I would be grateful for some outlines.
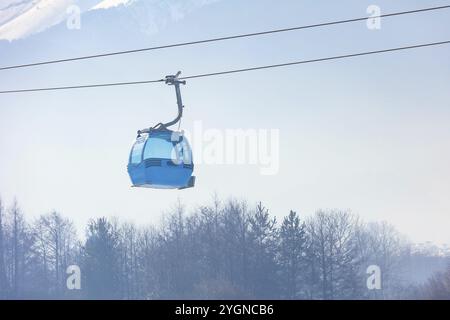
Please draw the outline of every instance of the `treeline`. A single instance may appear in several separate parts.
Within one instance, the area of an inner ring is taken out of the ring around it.
[[[86,229],[85,240],[81,241],[72,222],[56,212],[43,215],[31,222],[26,221],[16,201],[7,209],[0,203],[0,299],[75,299],[79,298],[100,299],[336,299],[450,298],[450,273],[434,276],[426,287],[413,286],[404,277],[411,255],[410,246],[394,228],[386,223],[364,223],[357,216],[346,211],[323,210],[306,219],[292,211],[278,223],[261,202],[252,208],[244,201],[230,200],[222,202],[216,199],[212,204],[200,207],[188,215],[180,203],[165,216],[159,227],[140,227],[114,219],[101,218],[90,221]],[[68,290],[66,268],[71,265],[78,265],[82,273],[81,290]],[[368,290],[366,269],[371,265],[378,265],[381,271],[381,290]]]

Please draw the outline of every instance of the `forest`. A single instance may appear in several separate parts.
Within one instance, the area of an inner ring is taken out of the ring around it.
[[[77,231],[72,221],[56,211],[43,214],[37,218],[27,220],[16,199],[8,206],[0,201],[0,299],[450,299],[450,258],[438,258],[415,252],[407,238],[386,222],[364,222],[358,215],[346,210],[320,210],[309,216],[303,216],[291,210],[279,222],[262,203],[250,204],[245,201],[233,199],[222,200],[215,196],[210,203],[187,212],[182,203],[178,202],[164,215],[159,225],[141,226],[114,218],[101,217],[90,220],[82,234]],[[410,275],[415,273],[414,261],[436,258],[446,262],[442,271],[433,272],[424,282],[413,281]],[[69,290],[67,284],[67,268],[73,265],[79,266],[81,273],[81,290]],[[381,269],[381,288],[369,290],[367,284],[367,267],[375,264]]]

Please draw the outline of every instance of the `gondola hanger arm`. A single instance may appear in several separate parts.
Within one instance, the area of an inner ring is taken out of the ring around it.
[[[181,75],[181,71],[179,71],[174,75],[167,75],[165,78],[165,83],[168,85],[173,85],[175,88],[177,102],[178,110],[178,114],[176,118],[169,122],[165,123],[159,123],[153,127],[144,129],[138,131],[138,137],[143,133],[148,133],[152,130],[162,129],[164,130],[173,125],[177,123],[181,120],[183,114],[183,110],[184,106],[182,101],[180,84],[186,85],[186,80],[180,80],[179,77]]]

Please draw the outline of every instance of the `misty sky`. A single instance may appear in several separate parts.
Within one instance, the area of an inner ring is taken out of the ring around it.
[[[191,80],[182,88],[185,110],[182,127],[190,131],[195,121],[201,120],[205,129],[280,129],[280,169],[277,175],[263,176],[256,165],[198,165],[195,170],[196,188],[181,191],[131,188],[126,168],[130,147],[137,130],[172,118],[176,112],[174,89],[163,84],[87,90],[0,95],[0,195],[9,204],[15,196],[28,216],[37,216],[55,209],[74,221],[81,231],[88,219],[100,216],[114,216],[141,224],[158,223],[163,213],[179,199],[190,208],[210,202],[214,193],[224,198],[231,196],[248,200],[251,206],[261,199],[274,215],[281,217],[293,209],[304,217],[321,208],[349,209],[367,221],[388,221],[414,241],[450,242],[450,59],[450,45],[411,51],[217,77]],[[83,12],[81,30],[67,30],[64,21],[52,28],[14,41],[0,41],[0,66],[179,42],[364,16],[369,5],[378,4],[384,13],[448,4],[444,1],[376,1],[355,0],[333,1],[286,1],[250,0],[192,1],[180,5],[180,1],[147,1],[146,13],[130,6]],[[384,19],[380,30],[368,30],[365,22],[245,39],[80,62],[0,72],[0,90],[34,87],[157,79],[180,70],[186,75],[307,59],[450,39],[450,10]]]

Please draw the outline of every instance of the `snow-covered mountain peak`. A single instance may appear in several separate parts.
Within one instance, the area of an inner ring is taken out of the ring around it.
[[[67,15],[66,11],[68,7],[74,4],[77,0],[60,0],[56,1],[52,0],[7,0],[0,9],[0,39],[11,40],[19,39],[44,30],[64,20]]]
[[[73,14],[73,10],[67,10],[72,6],[77,6],[81,15],[81,25],[84,13],[89,13],[90,17],[98,15],[101,19],[107,12],[114,11],[116,16],[127,20],[132,25],[136,26],[137,30],[145,34],[153,34],[166,25],[169,21],[176,21],[182,19],[187,14],[198,8],[219,1],[217,0],[173,0],[169,1],[165,0],[0,0],[0,40],[13,40],[25,38],[33,34],[41,32],[51,27],[64,22]]]
[[[114,7],[116,7],[122,5],[128,5],[132,3],[134,1],[132,0],[103,0],[92,8],[92,10],[103,9],[108,9]]]

